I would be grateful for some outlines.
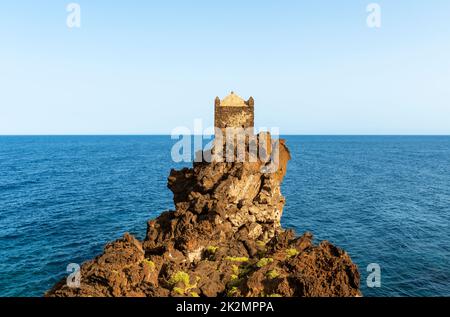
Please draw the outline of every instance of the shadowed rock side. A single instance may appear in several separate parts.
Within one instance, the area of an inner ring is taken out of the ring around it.
[[[285,201],[280,191],[280,187],[290,156],[283,139],[273,145],[279,149],[279,166],[275,173],[268,173],[263,170],[269,163],[263,161],[239,163],[212,162],[194,163],[193,169],[172,170],[168,180],[168,186],[174,194],[175,211],[169,211],[148,222],[146,239],[142,242],[127,234],[121,239],[106,246],[102,255],[82,265],[81,270],[81,284],[79,288],[68,288],[65,279],[53,287],[45,296],[243,296],[247,297],[254,296],[360,296],[359,285],[360,276],[357,268],[347,253],[327,242],[314,246],[310,232],[296,238],[293,231],[281,229],[280,220]],[[270,135],[260,133],[258,140],[270,139]],[[272,146],[265,146],[267,156],[272,155]]]

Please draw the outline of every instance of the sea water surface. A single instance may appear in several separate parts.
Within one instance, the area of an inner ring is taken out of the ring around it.
[[[450,137],[342,136],[285,136],[292,155],[282,189],[287,201],[282,220],[284,226],[294,229],[300,234],[306,231],[313,232],[317,241],[328,240],[347,251],[360,269],[362,290],[365,296],[450,296]],[[146,221],[173,207],[171,192],[165,186],[170,169],[189,165],[173,163],[170,156],[171,147],[176,142],[168,136],[38,136],[32,137],[0,137],[0,296],[41,296],[57,281],[67,275],[66,268],[69,263],[81,263],[101,253],[104,245],[128,232],[143,238],[146,230]],[[381,288],[367,288],[367,265],[377,263],[381,268]]]

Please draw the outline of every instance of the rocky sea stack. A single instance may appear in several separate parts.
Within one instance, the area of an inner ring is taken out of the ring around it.
[[[292,230],[286,230],[281,227],[280,220],[285,201],[280,189],[280,185],[285,175],[290,155],[284,140],[273,140],[268,133],[262,133],[255,137],[261,155],[255,160],[240,162],[227,162],[218,160],[202,161],[180,171],[172,170],[168,179],[168,186],[174,195],[175,210],[162,213],[159,217],[148,222],[146,238],[140,241],[128,234],[121,239],[107,245],[103,254],[81,266],[81,282],[78,288],[68,287],[65,278],[47,292],[46,296],[143,296],[156,297],[179,296],[191,297],[204,296],[212,297],[219,296],[249,297],[262,296],[282,297],[325,296],[360,296],[359,285],[360,276],[357,268],[346,252],[325,241],[315,246],[310,232],[297,238]],[[269,165],[275,152],[277,156],[276,170],[271,169]],[[214,148],[210,153],[204,152],[204,157],[216,155]]]

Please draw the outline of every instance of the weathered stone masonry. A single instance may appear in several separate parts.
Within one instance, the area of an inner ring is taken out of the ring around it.
[[[254,127],[254,100],[251,96],[246,102],[240,97],[232,92],[231,94],[222,100],[218,97],[216,97],[215,102],[215,128],[225,129],[230,127],[237,128],[245,128],[245,129]]]

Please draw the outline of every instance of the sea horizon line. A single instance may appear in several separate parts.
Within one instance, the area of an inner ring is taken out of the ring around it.
[[[150,134],[142,133],[130,134],[126,133],[120,134],[104,134],[98,133],[100,134],[0,134],[0,137],[111,137],[134,136],[158,136],[171,137],[171,134],[161,133]],[[349,134],[313,134],[289,133],[280,134],[281,137],[286,136],[292,136],[331,137],[378,137],[382,136],[391,137],[450,137],[450,133],[448,134]],[[193,136],[197,136],[212,137],[212,134],[187,134]]]

